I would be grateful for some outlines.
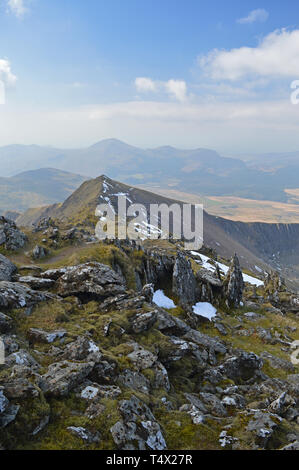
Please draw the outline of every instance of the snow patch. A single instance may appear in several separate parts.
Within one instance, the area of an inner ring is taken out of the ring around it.
[[[156,290],[153,297],[153,302],[159,307],[168,309],[172,309],[176,308],[176,306],[173,301],[173,300],[168,297],[164,294],[163,290]]]
[[[193,312],[197,315],[199,315],[209,319],[210,320],[216,316],[217,312],[216,308],[208,302],[197,302],[193,307]]]

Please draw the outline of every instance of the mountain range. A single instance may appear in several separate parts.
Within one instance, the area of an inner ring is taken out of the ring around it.
[[[59,149],[48,147],[13,145],[0,148],[1,170],[3,176],[13,176],[19,172],[43,168],[54,168],[91,177],[97,174],[108,174],[113,178],[131,184],[174,189],[196,194],[214,196],[230,196],[260,200],[298,203],[298,195],[285,190],[296,191],[299,187],[298,175],[299,169],[299,152],[290,153],[253,156],[243,156],[239,159],[223,157],[213,150],[202,148],[187,150],[166,146],[153,149],[140,149],[115,139],[107,139],[99,142],[89,147],[80,149]]]

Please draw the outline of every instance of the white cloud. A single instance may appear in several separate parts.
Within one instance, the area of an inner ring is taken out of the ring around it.
[[[205,56],[198,57],[198,62],[201,68],[206,75],[215,80],[229,80],[234,81],[242,79],[246,77],[264,77],[273,78],[290,77],[294,78],[299,77],[299,29],[289,31],[285,29],[281,29],[273,32],[266,36],[257,47],[244,47],[228,50],[223,50],[215,49]]]
[[[144,77],[137,77],[135,81],[135,85],[138,92],[155,92],[156,90],[156,85],[154,81],[152,79]]]
[[[11,66],[9,61],[5,59],[0,59],[0,80],[2,80],[6,85],[7,86],[14,86],[16,82],[17,78],[12,72],[11,70]]]
[[[256,22],[264,22],[268,20],[269,14],[265,9],[255,9],[249,13],[247,17],[241,18],[237,20],[238,23],[243,24],[250,24]]]
[[[21,18],[23,17],[27,10],[26,6],[25,8],[24,0],[7,0],[7,5],[9,9],[16,17]]]
[[[185,101],[187,94],[187,86],[185,81],[179,80],[174,80],[172,79],[165,83],[165,85],[166,91],[171,95],[172,95],[179,101]]]
[[[187,96],[187,86],[185,81],[179,80],[171,79],[167,81],[155,81],[150,78],[144,77],[138,77],[135,81],[135,85],[138,92],[145,93],[150,92],[154,93],[158,93],[165,92],[171,96],[182,102],[186,100]]]

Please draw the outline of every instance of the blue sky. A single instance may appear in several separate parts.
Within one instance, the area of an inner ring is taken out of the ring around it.
[[[145,147],[168,144],[184,147],[210,147],[227,154],[299,149],[299,107],[290,103],[290,83],[299,78],[299,6],[294,0],[282,2],[277,0],[257,2],[251,1],[147,0],[0,0],[0,78],[6,86],[6,104],[0,106],[0,145],[16,143],[51,145],[66,147],[85,146],[104,138],[114,137]]]

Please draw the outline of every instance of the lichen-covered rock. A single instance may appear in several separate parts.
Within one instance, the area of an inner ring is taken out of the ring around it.
[[[16,225],[13,221],[2,216],[0,216],[0,246],[4,246],[8,250],[16,251],[24,246],[27,240],[26,235],[18,229]]]
[[[75,363],[67,361],[64,361],[56,363],[50,365],[47,372],[41,378],[39,385],[43,392],[47,395],[58,397],[64,397],[68,395],[70,391],[81,383],[91,372],[94,366],[94,362],[82,363]]]
[[[120,276],[108,266],[97,262],[92,262],[66,268],[65,272],[58,280],[58,293],[64,297],[74,295],[92,297],[102,299],[110,296],[114,296],[125,292],[125,287]]]

